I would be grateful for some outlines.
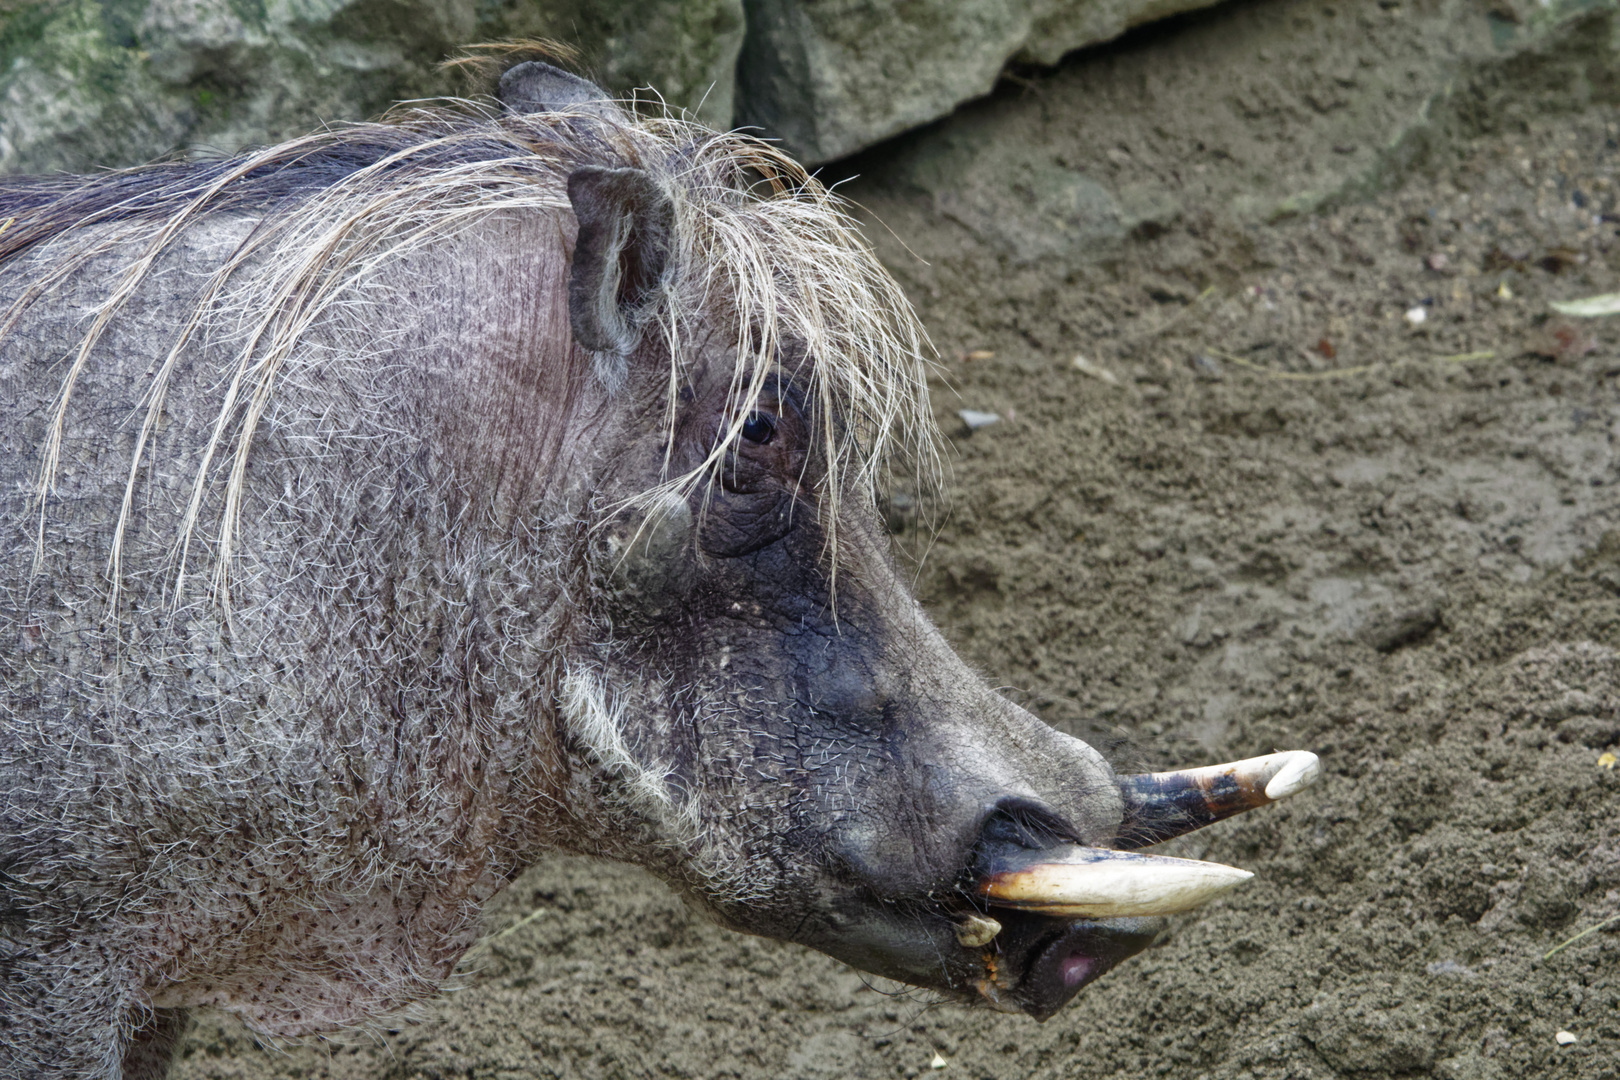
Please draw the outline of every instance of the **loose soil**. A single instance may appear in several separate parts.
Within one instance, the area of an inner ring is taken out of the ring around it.
[[[1175,923],[1159,945],[1108,975],[1047,1024],[934,1002],[799,948],[720,932],[639,871],[573,859],[551,860],[521,878],[490,914],[493,933],[455,989],[394,1026],[340,1042],[265,1049],[231,1020],[202,1017],[184,1047],[179,1078],[915,1077],[943,1059],[943,1078],[1620,1078],[1620,921],[1552,950],[1620,912],[1620,771],[1599,764],[1620,736],[1620,321],[1558,318],[1548,302],[1620,289],[1619,131],[1614,16],[1598,12],[1546,46],[1488,64],[1469,58],[1457,39],[1523,15],[1456,4],[1350,5],[1272,0],[1218,7],[1010,81],[991,99],[847,165],[882,254],[911,291],[943,354],[936,394],[952,471],[942,500],[895,498],[889,511],[928,607],[970,662],[1055,726],[1108,747],[1123,767],[1177,767],[1300,747],[1322,754],[1324,779],[1298,798],[1166,846],[1256,871],[1246,888]],[[1002,420],[970,433],[956,411],[996,411]]]

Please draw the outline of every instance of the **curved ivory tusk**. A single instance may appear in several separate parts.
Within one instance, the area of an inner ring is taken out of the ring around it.
[[[1254,875],[1249,872],[1222,864],[1067,845],[1056,849],[1023,851],[997,858],[980,884],[979,892],[992,904],[1064,917],[1113,918],[1167,915],[1192,910]]]
[[[1287,751],[1215,766],[1159,773],[1120,776],[1125,812],[1118,845],[1126,850],[1150,845],[1197,829],[1242,812],[1285,798],[1317,781],[1320,772],[1318,756],[1306,751]]]

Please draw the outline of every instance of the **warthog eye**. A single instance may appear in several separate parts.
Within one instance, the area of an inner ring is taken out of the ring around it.
[[[753,412],[747,418],[741,428],[742,437],[753,443],[762,445],[770,442],[776,433],[776,424],[774,419],[765,413]]]

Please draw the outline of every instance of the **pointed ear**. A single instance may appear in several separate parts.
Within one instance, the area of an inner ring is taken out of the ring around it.
[[[529,61],[515,66],[502,74],[496,95],[510,113],[523,114],[569,109],[593,113],[608,118],[622,118],[622,112],[603,89],[580,77],[541,61]]]
[[[597,355],[599,372],[612,390],[623,377],[626,356],[639,342],[641,320],[664,280],[670,264],[674,238],[674,204],[647,172],[634,168],[609,169],[597,166],[580,166],[568,177],[568,194],[579,225],[569,285],[569,313],[575,342]]]

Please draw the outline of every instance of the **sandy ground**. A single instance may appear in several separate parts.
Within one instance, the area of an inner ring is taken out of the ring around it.
[[[1616,54],[1581,44],[1614,40],[1614,17],[1596,14],[1557,50],[1484,64],[1456,42],[1512,23],[1457,4],[1270,2],[1223,7],[1008,83],[994,98],[857,162],[850,192],[899,236],[873,231],[942,348],[938,409],[953,452],[948,499],[891,510],[928,606],[971,662],[1056,726],[1107,746],[1125,766],[1177,767],[1301,746],[1323,755],[1323,783],[1298,799],[1170,845],[1257,872],[1248,887],[1176,923],[1161,943],[1108,976],[1047,1024],[950,1006],[877,982],[803,949],[721,933],[640,872],[565,858],[535,868],[503,898],[460,986],[399,1026],[336,1043],[264,1049],[232,1021],[202,1017],[184,1048],[180,1078],[915,1077],[943,1059],[942,1077],[1435,1078],[1620,1077],[1620,921],[1546,954],[1620,911],[1620,772],[1598,764],[1620,739],[1620,324],[1553,316],[1548,302],[1620,289]],[[1002,421],[969,434],[959,408],[997,411]]]

